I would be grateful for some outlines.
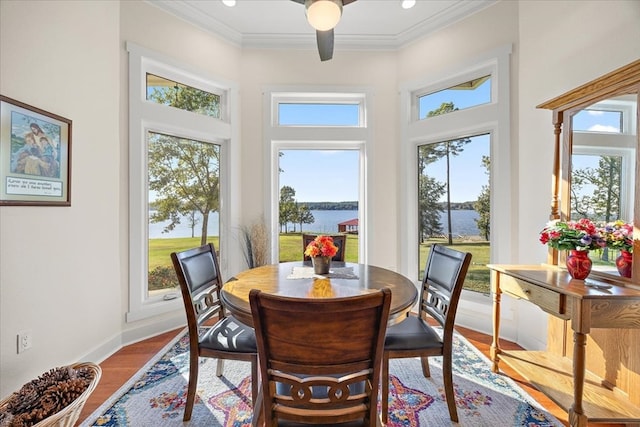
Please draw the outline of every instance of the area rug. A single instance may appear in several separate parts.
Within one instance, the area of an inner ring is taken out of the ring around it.
[[[250,366],[249,362],[225,361],[224,376],[215,376],[216,360],[201,358],[197,396],[191,421],[182,423],[188,377],[188,335],[181,333],[126,384],[82,423],[81,427],[98,426],[143,427],[178,426],[250,427],[252,415]],[[454,342],[454,357],[453,362],[455,393],[460,425],[477,427],[490,426],[562,427],[563,424],[546,411],[511,379],[503,375],[491,372],[489,360],[460,335],[456,334]],[[430,358],[431,378],[423,378],[419,358],[407,359],[394,359],[390,360],[389,427],[444,426],[456,425],[449,418],[442,382],[441,358]]]

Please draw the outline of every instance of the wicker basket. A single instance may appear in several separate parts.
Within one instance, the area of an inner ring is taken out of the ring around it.
[[[71,368],[76,369],[86,368],[93,373],[93,378],[83,393],[70,404],[60,411],[33,425],[33,427],[73,427],[78,419],[83,408],[88,398],[95,389],[101,377],[101,368],[96,364],[87,362],[70,365]],[[3,409],[10,399],[11,395],[0,401],[0,409]]]

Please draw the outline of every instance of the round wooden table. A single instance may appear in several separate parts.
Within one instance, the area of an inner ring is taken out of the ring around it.
[[[330,274],[321,276],[314,275],[310,262],[299,261],[263,266],[241,272],[226,282],[221,289],[221,299],[227,310],[246,325],[253,325],[248,293],[253,289],[289,297],[308,298],[335,298],[359,295],[388,287],[392,293],[389,324],[402,320],[411,309],[418,297],[417,287],[411,280],[400,274],[384,268],[361,264],[332,262]]]

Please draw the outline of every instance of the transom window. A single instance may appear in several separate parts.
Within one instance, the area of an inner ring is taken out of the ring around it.
[[[594,132],[600,132],[621,133],[623,128],[623,115],[621,111],[610,111],[590,109],[586,109],[577,113],[573,118],[573,131]]]
[[[212,93],[169,79],[148,73],[146,75],[146,99],[159,104],[176,108],[216,118],[220,118],[221,95]]]
[[[301,126],[359,126],[360,110],[360,105],[356,103],[343,104],[331,103],[280,103],[278,106],[278,117],[280,126],[290,126],[294,125]]]
[[[418,94],[418,102],[419,110],[418,115],[419,119],[423,119],[437,115],[446,114],[455,111],[489,103],[491,100],[491,76],[487,75],[456,84],[445,89],[422,95]]]

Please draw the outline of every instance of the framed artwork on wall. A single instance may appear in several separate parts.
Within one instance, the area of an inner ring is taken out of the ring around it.
[[[0,205],[51,206],[70,206],[72,121],[60,116],[0,95]]]

